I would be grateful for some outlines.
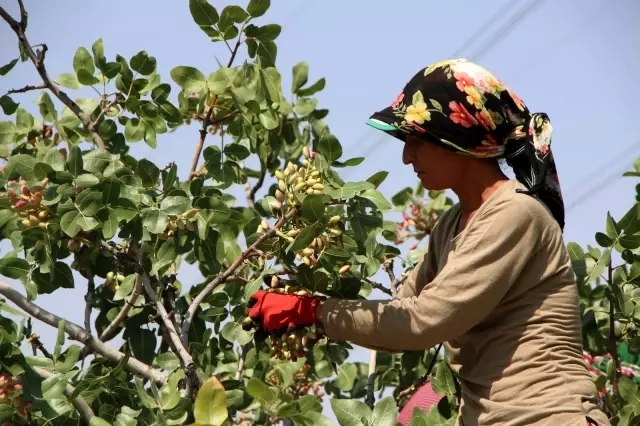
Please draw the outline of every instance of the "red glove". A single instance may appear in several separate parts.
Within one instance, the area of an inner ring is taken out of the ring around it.
[[[259,290],[252,295],[248,305],[252,306],[248,312],[248,316],[255,321],[260,323],[263,329],[268,332],[298,326],[308,326],[316,324],[316,307],[326,298],[314,296],[303,296],[288,294],[280,294]]]

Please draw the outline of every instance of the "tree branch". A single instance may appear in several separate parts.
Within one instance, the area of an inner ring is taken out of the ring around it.
[[[7,94],[11,94],[24,93],[28,91],[35,90],[45,89],[48,87],[44,84],[40,84],[38,85],[27,85],[19,89],[12,89],[7,92]]]
[[[85,301],[85,309],[84,320],[85,330],[89,333],[91,333],[91,315],[93,299],[93,295],[95,290],[95,286],[94,277],[91,272],[92,271],[87,271],[87,277],[88,283],[87,292],[84,299]]]
[[[375,381],[376,359],[377,351],[371,349],[368,370],[368,379],[366,397],[365,402],[372,410],[375,404],[374,387]]]
[[[134,307],[135,303],[139,296],[141,291],[142,286],[141,281],[140,275],[137,275],[133,290],[131,294],[118,314],[113,320],[103,331],[100,335],[99,339],[104,342],[109,340],[115,336],[115,332],[123,321],[125,320],[130,310]]]
[[[211,120],[212,115],[218,100],[218,95],[214,95],[212,102],[204,118],[200,132],[200,137],[196,147],[192,162],[188,179],[192,179],[195,175],[201,153],[203,149],[209,125],[214,124]],[[241,37],[238,37],[237,41],[227,65],[227,68],[231,67],[241,44]],[[232,115],[228,115],[217,121],[219,122],[229,117]],[[240,112],[234,112],[233,115],[234,115]]]
[[[264,183],[266,175],[266,171],[263,165],[261,163],[261,168],[260,175],[256,183],[253,187],[247,182],[246,187],[246,194],[248,206],[252,209],[255,205],[255,198],[257,191],[261,188]]]
[[[209,294],[217,287],[227,281],[244,262],[247,259],[252,256],[256,249],[263,241],[272,236],[288,221],[295,217],[299,213],[297,209],[293,209],[277,221],[275,225],[264,233],[231,264],[227,270],[206,285],[204,289],[192,300],[183,321],[181,334],[182,342],[185,347],[188,345],[188,334],[192,320],[198,307]]]
[[[608,338],[609,351],[614,362],[613,381],[614,389],[617,389],[618,378],[619,378],[621,372],[619,359],[617,349],[617,339],[615,333],[615,311],[614,294],[612,290],[609,302],[609,340]],[[609,261],[608,272],[608,284],[612,289],[614,285],[613,280],[613,269],[611,261]]]
[[[32,346],[34,353],[35,356],[36,354],[36,350],[40,350],[45,357],[51,359],[53,359],[53,357],[49,351],[47,350],[39,339],[39,337],[37,334],[33,333],[27,340]]]
[[[66,106],[79,118],[86,130],[91,133],[92,139],[96,146],[101,149],[105,148],[104,141],[97,131],[96,123],[91,121],[90,116],[83,111],[65,92],[61,91],[59,87],[55,85],[48,75],[44,63],[44,56],[48,48],[44,44],[37,54],[33,49],[25,34],[28,15],[21,0],[19,0],[22,21],[19,23],[8,14],[4,8],[0,7],[0,15],[10,26],[17,36],[22,47],[31,61],[35,66],[37,71],[42,79],[45,86]]]
[[[119,362],[126,356],[123,353],[107,345],[73,322],[65,320],[64,330],[68,334],[70,338],[90,347],[97,353],[114,362]],[[57,328],[59,323],[63,319],[41,308],[37,305],[28,301],[25,297],[6,283],[0,282],[0,294],[10,300],[25,312],[37,319],[53,327]],[[167,377],[164,373],[149,366],[134,358],[129,358],[127,362],[127,369],[133,373],[161,384],[166,383]]]
[[[199,380],[195,371],[195,364],[191,356],[182,343],[176,329],[167,312],[161,300],[157,296],[156,292],[152,287],[149,279],[145,273],[140,273],[142,284],[148,297],[154,303],[160,317],[162,325],[167,331],[170,339],[176,350],[186,374],[189,376],[192,381],[195,379],[197,384]]]
[[[397,293],[397,289],[398,281],[395,276],[393,269],[394,263],[393,259],[388,259],[388,260],[384,262],[384,268],[388,275],[390,280],[390,284],[391,292],[392,297],[395,297]]]
[[[78,411],[88,424],[95,415],[91,408],[85,400],[81,397],[77,397],[71,401],[73,405]],[[54,374],[48,371],[38,367],[32,367],[35,372],[43,378],[46,379],[52,377]],[[75,391],[74,387],[69,384],[66,384],[65,393],[68,397],[72,395]]]
[[[369,284],[375,289],[382,291],[382,292],[391,296],[392,295],[392,291],[388,288],[383,285],[383,284],[375,282],[369,279],[365,278],[364,281],[365,281]]]

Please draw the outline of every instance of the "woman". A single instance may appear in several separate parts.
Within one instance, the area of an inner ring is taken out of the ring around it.
[[[458,373],[463,394],[458,425],[610,425],[605,415],[596,405],[596,389],[583,359],[577,291],[570,260],[563,243],[564,207],[550,146],[552,128],[545,113],[530,113],[524,103],[489,71],[466,60],[451,60],[431,65],[414,76],[391,106],[373,115],[367,123],[404,141],[403,162],[413,167],[425,188],[432,190],[452,189],[460,201],[442,216],[429,239],[427,252],[394,300],[360,301],[295,296],[256,292],[249,315],[269,330],[295,325],[321,324],[331,340],[342,340],[380,351],[424,350],[444,341],[448,363]],[[496,159],[505,159],[518,180],[507,179]]]

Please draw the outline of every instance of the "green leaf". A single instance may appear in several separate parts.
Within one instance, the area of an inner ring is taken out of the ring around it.
[[[129,296],[132,292],[136,282],[138,274],[134,273],[126,276],[124,281],[120,285],[117,290],[113,298],[114,301],[122,300]]]
[[[75,180],[76,185],[83,188],[89,188],[99,184],[100,180],[95,176],[91,174],[80,174]]]
[[[377,206],[379,210],[383,211],[391,209],[391,204],[389,203],[381,192],[376,189],[368,189],[361,193],[360,196],[370,200]]]
[[[371,189],[374,189],[374,185],[369,182],[359,181],[361,182],[347,182],[339,188],[333,188],[329,186],[325,187],[325,194],[329,195],[335,199],[349,198],[353,198],[357,193]]]
[[[60,226],[63,232],[73,239],[81,230],[88,232],[96,228],[100,224],[95,218],[85,217],[76,210],[67,212],[63,215],[60,221]]]
[[[630,249],[636,249],[640,247],[640,234],[625,234],[620,237],[618,241],[623,248]]]
[[[374,188],[378,188],[381,183],[386,179],[389,173],[389,172],[385,171],[381,171],[376,173],[367,179],[366,181],[371,183],[376,187]],[[390,209],[391,205],[389,205]]]
[[[611,249],[606,249],[602,254],[596,264],[593,268],[586,281],[586,283],[592,282],[604,272],[609,266],[611,258]]]
[[[205,0],[189,0],[189,9],[194,20],[197,25],[202,26],[210,26],[214,25],[218,22],[219,18],[217,10],[210,4]]]
[[[326,160],[330,162],[339,159],[342,155],[343,150],[341,145],[337,138],[331,134],[327,132],[325,132],[320,139],[318,146],[318,151]]]
[[[93,43],[92,47],[92,51],[94,59],[94,63],[97,68],[102,68],[106,61],[104,54],[104,49],[103,40],[100,38]]]
[[[163,199],[160,205],[160,209],[169,215],[179,215],[184,213],[191,208],[191,204],[190,200],[186,197],[182,196],[168,196]]]
[[[207,80],[207,86],[212,94],[221,95],[225,93],[232,85],[233,78],[235,77],[237,72],[235,69],[226,67],[219,67],[215,72],[210,74]]]
[[[64,88],[75,90],[82,89],[82,85],[78,79],[78,75],[71,73],[66,73],[58,75],[54,81]]]
[[[230,158],[237,161],[241,161],[245,159],[250,155],[250,151],[243,145],[236,143],[225,145],[224,149],[224,153]]]
[[[349,392],[353,389],[354,383],[357,376],[357,366],[351,363],[346,364],[341,364],[338,368],[337,376],[335,380],[335,385],[341,390],[345,392]]]
[[[619,378],[618,385],[618,389],[622,397],[627,403],[635,406],[640,404],[640,391],[637,384],[629,378],[623,376]]]
[[[198,391],[194,405],[194,413],[195,421],[202,426],[207,425],[218,426],[224,424],[228,417],[227,405],[225,389],[216,377],[209,377],[204,383]]]
[[[262,406],[268,406],[274,402],[276,398],[276,392],[263,382],[256,378],[252,378],[247,382],[246,389],[247,393],[251,396],[259,401]]]
[[[180,400],[180,394],[178,384],[185,376],[184,370],[178,370],[171,373],[166,383],[160,390],[160,407],[164,410],[171,410],[179,404]]]
[[[0,144],[8,144],[14,142],[17,134],[17,129],[13,122],[7,121],[0,121]]]
[[[640,230],[640,203],[636,203],[631,208],[623,217],[618,223],[618,228],[626,233],[630,234],[634,234]]]
[[[156,71],[157,62],[155,57],[151,56],[145,51],[141,51],[133,56],[130,61],[131,69],[143,75],[150,75]]]
[[[252,335],[249,333],[243,330],[241,324],[231,321],[226,323],[223,327],[220,332],[221,336],[226,340],[232,343],[237,342],[241,345],[245,345],[252,340]]]
[[[95,416],[93,417],[92,417],[89,423],[89,426],[113,426],[109,422],[105,420],[100,417]]]
[[[155,234],[159,234],[164,232],[167,227],[168,223],[168,214],[161,210],[155,209],[151,209],[146,212],[144,216],[143,225],[150,233]]]
[[[171,78],[183,89],[187,91],[197,92],[204,88],[206,84],[205,76],[196,68],[188,66],[179,66],[172,69],[170,73]]]
[[[172,371],[180,366],[180,361],[178,357],[172,352],[165,352],[158,355],[155,360],[156,364],[160,366],[163,370]]]
[[[606,231],[607,234],[610,238],[615,240],[619,235],[618,229],[617,231],[618,226],[615,221],[612,217],[610,213],[611,212],[607,212]]]
[[[298,96],[304,97],[307,96],[311,96],[318,92],[323,90],[326,86],[326,82],[325,78],[321,78],[312,85],[306,88],[300,89],[297,91]]]
[[[83,69],[87,71],[91,75],[93,75],[95,71],[95,67],[93,59],[87,49],[83,47],[79,47],[76,52],[73,59],[73,67],[76,73]]]
[[[267,110],[259,115],[259,119],[262,126],[266,128],[267,130],[271,130],[275,129],[279,127],[279,122],[277,118],[273,112],[269,110]]]
[[[354,157],[343,162],[336,160],[333,162],[333,166],[342,168],[345,167],[351,167],[356,166],[362,163],[365,159],[364,157]],[[384,172],[378,172],[381,173],[386,173]],[[371,179],[370,177],[368,180]]]
[[[81,214],[85,216],[94,216],[102,207],[102,193],[94,190],[86,189],[79,194],[76,198],[76,204],[78,207]]]
[[[9,157],[8,162],[5,168],[5,175],[7,176],[14,172],[26,179],[31,179],[34,172],[33,172],[36,162],[35,158],[30,155],[26,154],[17,154]],[[0,138],[2,129],[1,131],[2,126],[0,121]]]
[[[228,311],[223,307],[212,307],[204,310],[198,315],[203,321],[215,323],[219,322],[228,316]]]
[[[297,93],[300,88],[306,84],[308,80],[309,68],[309,64],[306,62],[298,62],[293,68],[292,93]]]
[[[9,63],[1,67],[0,68],[0,76],[3,76],[10,72],[13,67],[17,64],[18,60],[18,58],[11,60]]]
[[[264,84],[268,95],[268,99],[274,102],[278,102],[280,99],[281,86],[282,86],[281,80],[281,76],[279,72],[275,67],[269,67],[261,70],[261,75],[263,78]]]
[[[58,330],[56,342],[54,348],[54,360],[58,360],[60,356],[65,340],[65,332],[64,328],[65,324],[65,320],[63,318],[58,324]]]
[[[250,16],[254,17],[259,17],[263,15],[269,9],[270,5],[270,0],[250,0],[246,10]]]
[[[11,97],[7,95],[4,95],[0,97],[0,107],[2,107],[3,113],[8,116],[13,114],[17,109],[19,105],[18,103],[15,103]]]
[[[322,228],[318,226],[308,226],[302,230],[288,249],[291,252],[295,252],[305,248],[312,242],[314,238],[322,232]]]
[[[295,104],[294,109],[295,113],[301,116],[305,116],[312,113],[315,109],[317,105],[318,100],[316,99],[302,98],[298,98]]]
[[[155,356],[156,340],[156,336],[153,331],[145,329],[139,329],[127,327],[123,335],[123,339],[130,345],[130,348],[134,357],[145,363],[150,364]]]
[[[87,70],[83,69],[80,69],[77,74],[77,81],[81,84],[86,86],[90,86],[95,85],[100,83],[100,80],[91,74]]]
[[[361,401],[353,399],[331,399],[330,402],[332,409],[338,421],[341,426],[363,426],[362,417],[368,420],[372,417],[372,412],[366,404]],[[372,424],[368,422],[367,424]]]
[[[280,35],[281,31],[281,26],[277,24],[268,24],[260,27],[250,24],[245,29],[245,35],[248,37],[257,39],[262,42],[273,41]]]
[[[136,118],[128,120],[125,126],[125,130],[124,135],[128,142],[137,142],[141,140],[145,137],[145,127],[144,122]]]
[[[305,197],[302,204],[302,216],[306,219],[312,223],[318,222],[323,218],[325,211],[325,206],[322,195],[313,194]]]
[[[83,160],[80,148],[76,145],[71,147],[68,156],[66,163],[67,169],[74,177],[76,177],[83,173]]]
[[[395,426],[398,416],[398,409],[394,400],[392,397],[386,397],[382,399],[375,405],[370,422],[371,425],[382,426]]]
[[[12,257],[7,257],[0,259],[0,274],[8,278],[14,279],[18,279],[26,277],[29,273],[31,269],[29,263],[23,259]]]
[[[610,237],[603,233],[599,232],[595,234],[596,243],[597,242],[600,246],[605,247],[611,247],[615,241],[610,238]]]
[[[142,185],[147,188],[152,188],[158,185],[160,175],[160,171],[158,167],[152,162],[144,158],[139,161],[138,166],[138,174],[142,181]]]
[[[229,5],[224,8],[220,14],[220,18],[218,22],[219,29],[224,32],[232,25],[235,23],[242,23],[247,19],[249,15],[239,6],[233,5]]]
[[[53,122],[57,120],[57,111],[55,107],[51,98],[47,92],[44,91],[40,93],[38,102],[39,110],[44,120],[48,122]],[[76,100],[77,102],[81,100]]]
[[[72,271],[70,266],[63,262],[59,261],[55,263],[54,270],[54,282],[57,287],[65,288],[69,289],[74,288],[74,280]]]
[[[21,108],[18,108],[16,116],[16,126],[20,129],[22,133],[28,133],[34,126],[34,117],[29,113],[25,110]]]
[[[432,385],[433,389],[437,394],[442,395],[455,395],[456,391],[455,382],[452,371],[449,366],[447,362],[442,361],[437,364],[435,377],[432,380]]]
[[[257,278],[251,282],[245,285],[244,290],[244,298],[248,301],[253,294],[259,289],[264,281],[264,277],[268,275],[272,274],[276,271],[266,268],[268,269],[263,270],[261,274]]]

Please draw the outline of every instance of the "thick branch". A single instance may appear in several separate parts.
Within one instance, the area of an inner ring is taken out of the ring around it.
[[[189,175],[189,179],[191,179],[195,176],[200,156],[204,146],[204,144],[207,134],[208,127],[213,123],[211,120],[212,115],[219,97],[215,94],[214,96],[202,124],[200,131],[200,137],[196,146]],[[231,56],[227,65],[228,68],[232,66],[238,51],[241,44],[241,37],[238,37],[236,44],[231,53]],[[230,117],[231,115],[221,118],[218,122]],[[239,112],[234,112],[233,116]]]
[[[65,320],[64,329],[70,338],[90,347],[97,353],[114,362],[119,362],[126,356],[123,353],[107,345],[73,322]],[[41,308],[35,304],[28,301],[24,296],[14,289],[8,284],[0,282],[0,294],[10,300],[25,312],[37,319],[53,327],[57,328],[59,323],[63,319]],[[127,362],[127,368],[133,373],[161,384],[165,384],[167,377],[165,374],[134,358],[129,358]]]
[[[388,275],[390,280],[390,284],[391,292],[392,297],[395,297],[397,293],[397,289],[398,281],[395,276],[393,269],[394,263],[393,259],[388,259],[384,264],[384,268]]]
[[[84,320],[85,330],[89,333],[91,333],[91,317],[93,298],[94,293],[95,289],[95,285],[94,278],[91,271],[87,271],[88,273],[88,283],[87,292],[85,296],[85,311]]]
[[[35,90],[45,89],[48,87],[44,84],[40,84],[38,85],[27,85],[19,89],[12,89],[7,92],[7,94],[9,94],[24,93],[28,91]]]
[[[207,284],[203,290],[194,298],[190,304],[182,325],[182,344],[186,347],[188,343],[188,334],[192,320],[198,307],[204,300],[215,288],[224,283],[229,279],[244,262],[256,252],[257,248],[263,241],[272,236],[288,221],[298,215],[298,210],[294,209],[278,220],[275,225],[263,234],[248,248],[237,258],[234,261],[226,271]]]
[[[368,283],[375,289],[382,291],[382,292],[391,296],[392,295],[392,291],[391,290],[380,283],[375,282],[370,280],[371,279],[363,279]]]
[[[22,22],[18,23],[8,14],[4,8],[0,7],[0,15],[11,27],[16,34],[23,49],[32,62],[43,81],[44,85],[66,106],[79,118],[86,130],[91,133],[93,141],[100,150],[105,148],[104,141],[97,131],[96,123],[91,121],[90,116],[85,113],[65,92],[61,91],[59,87],[53,83],[46,70],[44,63],[44,54],[47,49],[44,44],[37,54],[33,49],[25,34],[26,22],[26,18],[27,14],[21,1],[19,1],[22,18]]]
[[[95,415],[91,408],[88,404],[82,397],[77,397],[71,401],[74,406],[78,411],[88,424]],[[52,377],[53,373],[38,367],[32,367],[35,372],[43,378],[46,379]],[[65,388],[65,394],[70,397],[75,391],[74,387],[69,384],[67,384]]]

